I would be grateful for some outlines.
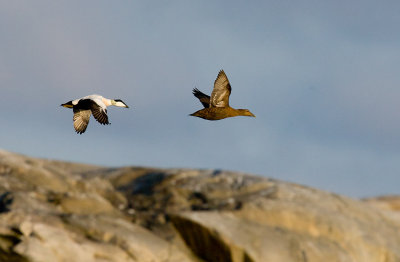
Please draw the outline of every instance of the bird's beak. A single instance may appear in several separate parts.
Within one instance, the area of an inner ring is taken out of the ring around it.
[[[249,111],[248,110],[248,115],[246,116],[255,117],[256,117],[254,114]]]

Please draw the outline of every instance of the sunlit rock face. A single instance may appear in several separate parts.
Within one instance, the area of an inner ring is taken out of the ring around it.
[[[32,158],[0,150],[0,261],[119,261],[177,261],[272,261],[276,262],[299,261],[360,261],[383,262],[400,261],[400,222],[396,197],[371,199],[362,201],[294,184],[246,174],[216,170],[164,169],[135,167],[110,168]]]

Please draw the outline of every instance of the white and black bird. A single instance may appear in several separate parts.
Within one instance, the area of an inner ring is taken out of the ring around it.
[[[100,95],[94,94],[73,100],[60,105],[67,108],[72,108],[74,113],[73,118],[74,125],[75,131],[79,134],[84,133],[88,125],[91,114],[93,114],[94,118],[101,124],[106,125],[110,124],[108,120],[107,111],[107,107],[112,105],[115,106],[129,108],[122,100],[118,99],[107,99]]]

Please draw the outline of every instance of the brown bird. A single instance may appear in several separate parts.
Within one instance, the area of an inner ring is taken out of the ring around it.
[[[221,69],[214,83],[214,88],[211,94],[211,97],[201,92],[197,88],[193,89],[193,95],[198,98],[205,108],[195,112],[190,116],[194,116],[209,120],[219,120],[230,117],[241,116],[245,116],[256,117],[247,109],[235,109],[229,106],[229,98],[231,91],[231,86],[227,77],[224,71]]]

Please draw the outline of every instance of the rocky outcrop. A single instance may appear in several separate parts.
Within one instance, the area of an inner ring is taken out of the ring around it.
[[[364,199],[364,201],[370,204],[383,209],[386,210],[396,211],[400,212],[400,196],[396,196],[392,195],[391,197],[390,195],[388,196],[377,197]]]
[[[400,261],[400,220],[396,208],[383,208],[371,200],[360,201],[298,185],[245,174],[215,170],[160,169],[135,167],[109,168],[31,158],[0,150],[0,261],[194,261],[286,261],[362,261],[385,262]],[[396,207],[395,201],[387,202]]]

